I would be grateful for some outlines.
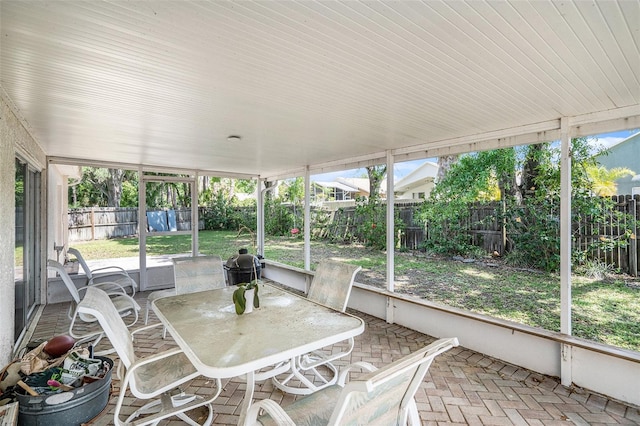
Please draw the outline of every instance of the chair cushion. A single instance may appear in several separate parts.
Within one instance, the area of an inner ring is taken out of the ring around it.
[[[343,388],[337,385],[333,385],[297,400],[288,406],[284,407],[284,411],[288,414],[297,426],[318,426],[327,425]],[[269,415],[265,415],[258,418],[258,421],[265,426],[277,426],[277,424]]]

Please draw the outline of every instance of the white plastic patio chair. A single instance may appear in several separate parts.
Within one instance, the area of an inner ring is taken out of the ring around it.
[[[272,378],[274,386],[286,392],[301,395],[309,394],[336,383],[338,376],[338,369],[334,362],[338,359],[349,355],[353,349],[354,341],[351,337],[345,350],[331,350],[331,354],[323,350],[318,350],[290,360],[288,371],[283,379],[280,373],[282,364],[274,368],[275,374]],[[341,312],[345,312],[355,277],[362,267],[331,260],[325,260],[319,264],[312,280],[307,298],[317,303],[324,305]],[[306,377],[304,373],[311,373],[316,382]]]
[[[90,268],[78,249],[70,247],[67,252],[75,256],[84,272],[87,277],[87,285],[92,285],[101,282],[106,281],[118,283],[120,285],[124,288],[131,288],[131,296],[134,297],[138,287],[134,279],[122,268],[118,266],[109,266],[93,269]]]
[[[94,339],[93,346],[97,345],[103,334],[100,330],[86,334],[79,335],[74,332],[77,318],[86,323],[91,323],[97,320],[93,317],[79,314],[77,311],[77,306],[81,301],[87,290],[90,286],[76,287],[70,276],[64,268],[62,264],[54,260],[48,260],[47,265],[48,269],[55,272],[59,275],[73,299],[67,314],[71,322],[69,330],[70,335],[81,342],[90,339]],[[91,285],[106,291],[109,295],[109,300],[120,316],[132,318],[126,327],[134,325],[138,318],[138,312],[141,308],[136,301],[126,293],[125,289],[117,283],[107,282],[102,282]]]
[[[121,380],[119,393],[114,414],[115,425],[137,425],[156,424],[161,420],[175,415],[189,425],[200,425],[184,413],[205,405],[208,410],[208,415],[203,425],[211,424],[213,413],[212,401],[218,397],[222,389],[220,378],[215,380],[217,390],[205,399],[201,396],[187,395],[178,388],[200,375],[188,358],[178,347],[142,358],[136,356],[133,342],[135,333],[161,325],[159,323],[141,328],[130,333],[112,304],[108,304],[109,296],[103,291],[94,287],[89,287],[85,296],[77,308],[79,312],[96,318],[119,356],[118,376]],[[127,388],[136,399],[152,400],[138,409],[125,420],[120,419],[126,397]]]
[[[223,265],[221,257],[217,255],[209,255],[207,256],[185,257],[173,258],[174,276],[175,287],[170,289],[160,290],[150,293],[147,298],[145,317],[145,324],[147,324],[150,310],[153,302],[158,299],[178,294],[183,294],[212,289],[225,287],[226,283]]]
[[[252,404],[248,411],[245,426],[261,425],[266,426],[277,425],[281,426],[326,425],[421,425],[414,397],[435,357],[459,344],[457,338],[445,338],[437,341],[380,369],[364,362],[355,363],[345,368],[340,374],[338,383],[299,399],[284,408],[273,400],[265,399]],[[347,382],[348,374],[357,367],[369,371]]]

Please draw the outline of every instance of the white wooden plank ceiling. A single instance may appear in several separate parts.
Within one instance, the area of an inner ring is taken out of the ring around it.
[[[640,2],[634,0],[608,1],[433,1],[355,2],[89,1],[0,1],[1,94],[11,104],[48,155],[93,160],[268,176],[309,166],[338,163],[396,150],[441,146],[446,141],[570,117],[612,115],[619,111],[640,115]],[[227,135],[242,135],[241,143],[228,143]]]

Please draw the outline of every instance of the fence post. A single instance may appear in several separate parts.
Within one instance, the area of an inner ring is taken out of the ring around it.
[[[92,241],[95,240],[95,208],[93,205],[91,208],[90,218],[91,226],[91,239]]]

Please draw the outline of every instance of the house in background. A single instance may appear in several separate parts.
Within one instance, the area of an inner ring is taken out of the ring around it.
[[[635,175],[622,177],[616,181],[618,188],[617,193],[621,195],[640,195],[640,132],[633,135],[610,147],[608,153],[602,154],[596,157],[597,162],[608,169],[612,169],[618,167],[627,168],[633,171]]]
[[[438,165],[433,162],[427,161],[400,180],[394,186],[394,192],[397,199],[427,199],[435,185],[435,180],[438,170]]]
[[[368,197],[370,188],[368,178],[350,178],[338,177],[333,181],[329,182],[325,181],[313,181],[312,192],[311,196],[313,200],[318,202],[345,201],[355,200],[360,197]],[[386,198],[386,179],[383,179],[380,186],[379,192],[380,198]]]
[[[313,182],[311,196],[312,200],[317,202],[330,201],[340,201],[355,200],[359,191],[358,188],[341,182],[335,181],[329,182],[318,181]]]
[[[370,185],[368,178],[348,178],[338,177],[335,181],[344,184],[357,189],[357,191],[355,194],[354,199],[360,197],[369,197]],[[380,190],[380,194],[384,199],[384,185],[386,185],[386,179],[381,186]]]

